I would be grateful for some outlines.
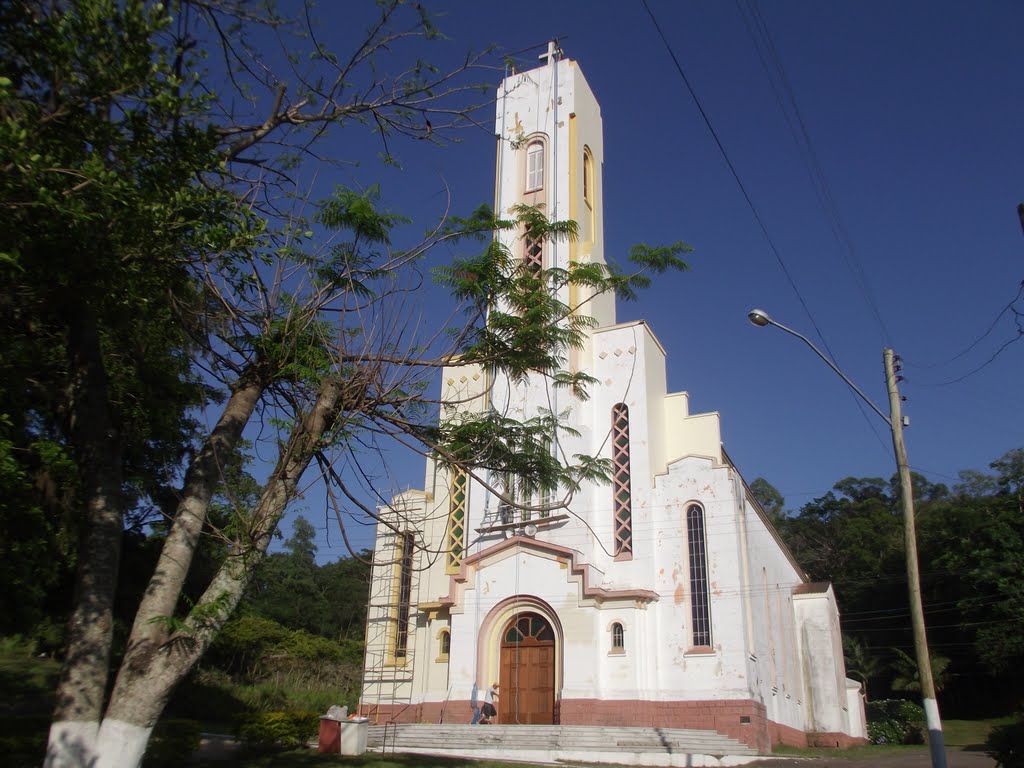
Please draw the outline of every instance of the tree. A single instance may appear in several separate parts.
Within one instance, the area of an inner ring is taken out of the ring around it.
[[[750,490],[754,497],[773,521],[777,523],[785,518],[785,499],[779,491],[765,479],[758,477],[750,485]]]
[[[872,680],[876,680],[882,674],[883,668],[882,657],[876,653],[860,638],[844,634],[842,640],[844,652],[844,661],[847,674],[856,679],[861,681],[864,687],[865,697],[869,695]]]
[[[798,560],[812,579],[832,581],[845,612],[876,607],[878,583],[902,578],[902,528],[894,497],[889,494],[887,484],[881,478],[845,478],[835,484],[833,491],[804,505],[798,514],[784,520],[781,529],[784,538]]]
[[[1021,449],[1014,449],[990,464],[997,474],[962,473],[955,497],[929,511],[922,521],[922,537],[926,552],[940,575],[939,584],[946,600],[955,602],[963,628],[955,639],[958,643],[973,642],[975,654],[984,671],[1006,678],[1019,675],[1024,655],[1024,592],[1018,576],[1024,566],[1024,522],[1020,510]]]
[[[246,602],[257,613],[292,628],[300,628],[319,634],[322,625],[321,614],[327,601],[319,583],[316,562],[315,528],[303,517],[299,515],[293,523],[293,536],[284,542],[285,551],[268,555],[255,571],[248,591]],[[343,595],[338,595],[333,599],[343,599]]]
[[[900,648],[892,648],[896,656],[892,666],[896,672],[896,676],[893,680],[891,686],[894,691],[903,692],[921,692],[918,661]],[[948,657],[933,652],[930,657],[933,680],[936,692],[940,692],[945,687],[950,660]]]
[[[331,54],[308,25],[305,52],[289,48],[279,58],[294,88],[247,35],[262,22],[287,39],[286,20],[272,14],[256,18],[234,1],[158,4],[137,0],[69,0],[65,3],[27,2],[0,6],[5,34],[0,44],[0,146],[4,147],[1,205],[12,215],[0,248],[5,285],[0,308],[13,331],[2,343],[22,389],[3,393],[8,437],[35,465],[18,462],[2,479],[23,489],[29,471],[53,484],[55,468],[67,464],[74,476],[65,498],[46,499],[66,517],[65,530],[80,534],[75,605],[47,755],[48,766],[137,766],[170,693],[202,656],[245,592],[286,508],[301,492],[311,463],[329,480],[335,508],[375,513],[335,467],[340,452],[357,462],[389,438],[476,473],[478,467],[518,475],[541,487],[571,492],[582,479],[606,476],[606,462],[582,455],[563,465],[544,448],[558,427],[557,414],[542,414],[523,423],[490,411],[452,422],[427,392],[431,374],[458,361],[475,363],[515,380],[537,371],[582,399],[590,378],[562,368],[567,349],[580,345],[591,323],[583,305],[569,307],[557,300],[558,289],[573,284],[582,296],[614,291],[628,297],[654,273],[683,268],[684,246],[633,249],[631,275],[590,263],[536,272],[513,257],[508,237],[525,229],[537,241],[574,238],[575,226],[526,207],[501,220],[486,210],[433,227],[422,241],[398,251],[391,240],[404,218],[381,209],[378,189],[341,190],[306,214],[294,200],[293,164],[313,155],[313,142],[327,129],[364,121],[377,131],[386,154],[395,133],[435,140],[467,115],[467,85],[456,81],[478,61],[472,57],[446,73],[419,62],[389,77],[386,59],[401,43],[437,35],[419,3],[382,2],[365,37],[348,57]],[[149,511],[162,514],[160,557],[142,595],[109,696],[112,617],[125,519]],[[420,333],[406,300],[424,280],[424,255],[441,243],[472,251],[435,275],[456,304],[453,316]],[[234,468],[245,464],[246,430],[255,417],[275,432],[276,461],[256,493],[238,493]],[[197,600],[183,600],[204,532],[216,538],[219,558]],[[218,44],[230,69],[221,82],[197,69],[206,44]],[[219,405],[220,413],[209,432],[200,429],[197,411]]]

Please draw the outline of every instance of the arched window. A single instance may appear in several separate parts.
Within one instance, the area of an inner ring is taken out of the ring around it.
[[[545,164],[545,151],[544,142],[535,139],[528,144],[526,152],[526,181],[525,192],[535,192],[543,188],[544,184]]]
[[[593,157],[588,147],[584,147],[583,170],[583,191],[584,201],[588,207],[592,209],[595,203],[595,182]]]
[[[549,644],[554,642],[555,638],[554,632],[547,620],[543,617],[534,613],[526,613],[515,616],[506,624],[503,635],[503,644],[528,645]]]
[[[616,622],[612,624],[612,653],[620,653],[624,652],[624,629],[621,623]]]
[[[595,238],[596,177],[593,157],[589,148],[585,146],[583,156],[583,193],[584,205],[581,210],[580,221],[580,236],[583,241],[593,242]]]
[[[464,554],[465,546],[466,518],[468,495],[468,474],[460,468],[454,468],[449,493],[449,510],[447,530],[447,549],[446,572],[451,573],[458,571]]]
[[[451,640],[450,636],[450,632],[446,630],[442,630],[439,636],[439,656],[446,658],[450,655]]]
[[[612,452],[613,474],[612,481],[613,503],[614,554],[621,559],[630,559],[632,554],[631,493],[629,431],[628,408],[623,402],[614,406],[612,410]]]
[[[692,629],[692,644],[696,647],[710,647],[712,642],[710,618],[709,585],[708,578],[704,509],[699,504],[690,504],[686,511],[688,540]]]

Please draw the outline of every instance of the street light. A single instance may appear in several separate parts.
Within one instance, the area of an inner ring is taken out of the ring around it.
[[[804,342],[873,410],[890,426],[900,482],[903,513],[907,576],[915,647],[923,701],[927,721],[932,768],[946,768],[941,720],[937,703],[925,627],[920,585],[912,486],[902,429],[901,399],[898,391],[893,349],[885,348],[883,354],[890,408],[888,417],[823,353],[805,336],[774,320],[764,310],[754,309],[748,313],[748,319],[757,327],[774,326]]]

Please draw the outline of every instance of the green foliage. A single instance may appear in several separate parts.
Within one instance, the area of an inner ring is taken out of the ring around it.
[[[73,571],[81,527],[81,493],[105,461],[121,472],[124,506],[145,515],[151,500],[176,478],[197,430],[188,410],[215,399],[192,365],[196,309],[203,303],[191,267],[211,256],[248,248],[260,229],[216,179],[223,175],[217,137],[203,123],[209,96],[177,73],[187,65],[166,42],[173,18],[163,4],[108,0],[75,0],[65,3],[7,2],[0,7],[0,133],[5,171],[0,177],[0,202],[6,213],[0,238],[0,381],[0,415],[0,559],[5,595],[16,595],[21,607],[0,605],[0,628],[26,630],[44,611],[44,594]],[[112,455],[101,456],[88,444],[101,436],[76,431],[76,426],[103,410],[109,415]]]
[[[219,661],[229,673],[247,676],[254,676],[264,655],[281,643],[289,636],[290,632],[286,627],[271,619],[249,614],[244,614],[224,625],[211,647],[210,651],[213,658]]]
[[[144,768],[175,768],[187,762],[200,746],[201,740],[201,724],[195,720],[165,719],[158,722],[153,732],[142,764]]]
[[[930,559],[939,575],[936,588],[942,590],[945,600],[955,600],[965,627],[958,642],[973,642],[983,673],[1019,676],[1024,662],[1024,586],[1018,576],[1024,569],[1024,517],[1021,513],[1018,462],[1022,452],[1018,449],[1009,452],[989,465],[998,472],[993,475],[970,473],[969,482],[957,486],[954,497],[937,504],[918,516],[922,557]]]
[[[51,718],[44,715],[36,716],[17,716],[0,718],[0,752],[3,756],[4,764],[10,768],[35,768],[43,763],[46,749],[46,742]]]
[[[780,530],[797,559],[812,579],[833,582],[843,612],[855,610],[863,601],[877,606],[877,582],[903,573],[902,542],[902,525],[896,498],[890,495],[887,484],[880,478],[847,478],[836,483],[834,491],[807,504],[796,514],[780,522]]]
[[[1014,723],[996,726],[990,732],[986,744],[986,753],[996,761],[997,768],[1024,768],[1024,717]]]
[[[238,735],[251,746],[266,748],[291,748],[305,745],[311,740],[316,738],[319,724],[319,715],[315,712],[290,710],[253,713],[244,717],[238,726]]]
[[[345,558],[323,566],[316,565],[315,529],[300,515],[294,522],[293,535],[285,543],[285,551],[268,555],[255,571],[245,597],[245,605],[254,612],[294,629],[303,629],[311,633],[334,639],[348,638],[363,640],[370,568],[365,564],[372,559],[372,553],[363,552],[360,558]]]
[[[898,648],[891,649],[896,656],[894,667],[897,673],[891,684],[892,690],[898,692],[920,692],[921,687],[919,670],[917,660],[904,651]],[[946,684],[950,659],[932,651],[929,655],[934,687],[937,693],[942,691]]]
[[[0,637],[0,657],[5,658],[30,658],[36,655],[37,649],[37,644],[36,640],[15,634],[17,635],[6,636]]]
[[[866,706],[869,740],[874,744],[924,744],[924,732],[923,725],[925,718],[923,709],[915,703],[902,699],[869,701]]]
[[[758,477],[750,485],[750,491],[754,497],[773,521],[780,522],[785,516],[785,499],[779,491],[765,479]]]
[[[877,679],[881,674],[884,666],[882,656],[868,647],[864,640],[860,638],[844,634],[842,638],[844,653],[844,661],[847,674],[863,683],[866,691],[870,691],[870,684],[873,679]]]

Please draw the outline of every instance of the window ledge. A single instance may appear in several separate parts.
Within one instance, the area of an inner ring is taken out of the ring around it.
[[[625,656],[625,649],[613,649],[608,652],[607,656]]]
[[[686,656],[712,656],[717,654],[714,648],[710,646],[692,646],[685,653]]]

